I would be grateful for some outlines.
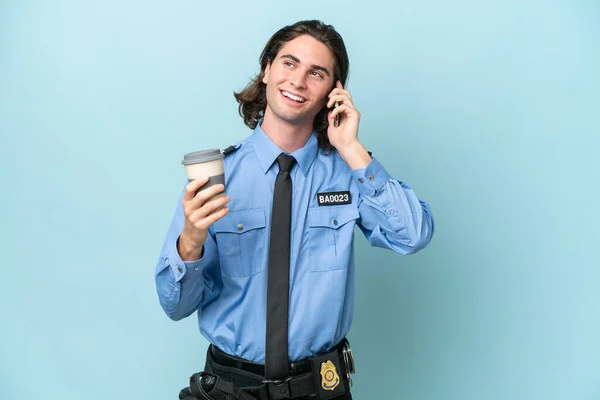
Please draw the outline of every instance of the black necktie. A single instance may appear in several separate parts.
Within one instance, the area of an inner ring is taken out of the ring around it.
[[[293,157],[281,153],[277,159],[280,170],[275,181],[272,214],[268,270],[267,299],[266,335],[265,376],[269,380],[284,379],[289,375],[288,366],[288,319],[290,243],[292,196],[292,183],[290,171],[295,161]]]

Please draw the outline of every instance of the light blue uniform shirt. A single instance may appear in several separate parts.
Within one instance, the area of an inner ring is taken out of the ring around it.
[[[402,254],[414,253],[428,244],[434,232],[434,222],[428,205],[418,199],[409,187],[391,177],[376,159],[372,159],[366,168],[351,170],[335,149],[329,153],[318,147],[314,132],[303,148],[291,153],[297,161],[291,172],[293,188],[289,298],[289,360],[296,361],[330,349],[348,334],[353,316],[355,267],[353,249],[353,235],[357,224],[372,245],[393,250]],[[200,331],[206,339],[227,353],[256,362],[264,363],[266,330],[266,303],[269,241],[273,188],[278,169],[276,158],[283,151],[257,126],[253,134],[237,145],[237,150],[224,157],[224,166],[229,213],[210,227],[202,258],[194,262],[184,262],[178,253],[177,240],[184,224],[184,214],[180,199],[156,267],[156,284],[160,303],[167,315],[174,320],[180,320],[197,311]],[[351,203],[342,205],[318,205],[317,194],[349,191]]]

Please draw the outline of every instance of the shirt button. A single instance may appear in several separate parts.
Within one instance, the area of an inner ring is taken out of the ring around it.
[[[336,226],[338,225],[338,221],[335,219],[332,220],[333,225],[337,225]]]
[[[362,183],[365,181],[364,178],[359,178],[358,181]]]
[[[197,271],[200,269],[197,267],[195,267],[194,270]]]
[[[180,267],[177,267],[177,269],[181,274],[183,271],[184,270]]]
[[[238,224],[237,226],[238,230],[243,230],[244,228],[243,224]]]
[[[373,177],[375,176],[371,174],[369,177],[369,180],[373,181],[375,178]]]

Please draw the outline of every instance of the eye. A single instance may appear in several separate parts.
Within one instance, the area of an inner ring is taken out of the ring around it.
[[[288,67],[293,67],[293,63],[290,61],[284,61],[284,65]]]
[[[312,71],[311,74],[316,77],[322,79],[323,79],[323,75],[319,72],[315,71]]]

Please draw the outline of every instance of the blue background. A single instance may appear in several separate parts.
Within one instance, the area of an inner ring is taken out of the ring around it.
[[[394,176],[410,185],[433,209],[438,229],[430,247],[415,256],[402,256],[370,247],[357,230],[357,292],[355,321],[350,336],[359,365],[353,392],[356,399],[466,400],[497,399],[600,399],[600,277],[598,258],[598,150],[600,129],[600,4],[596,1],[370,1],[365,3],[310,1],[289,2],[273,1],[0,1],[0,168],[1,174],[0,399],[175,399],[191,373],[201,369],[207,344],[198,332],[195,317],[175,324],[162,313],[154,289],[154,267],[185,176],[180,162],[183,152],[230,145],[251,133],[238,116],[232,92],[241,89],[259,71],[258,55],[275,30],[301,19],[318,18],[334,25],[345,38],[351,61],[349,88],[362,117],[359,137]]]

